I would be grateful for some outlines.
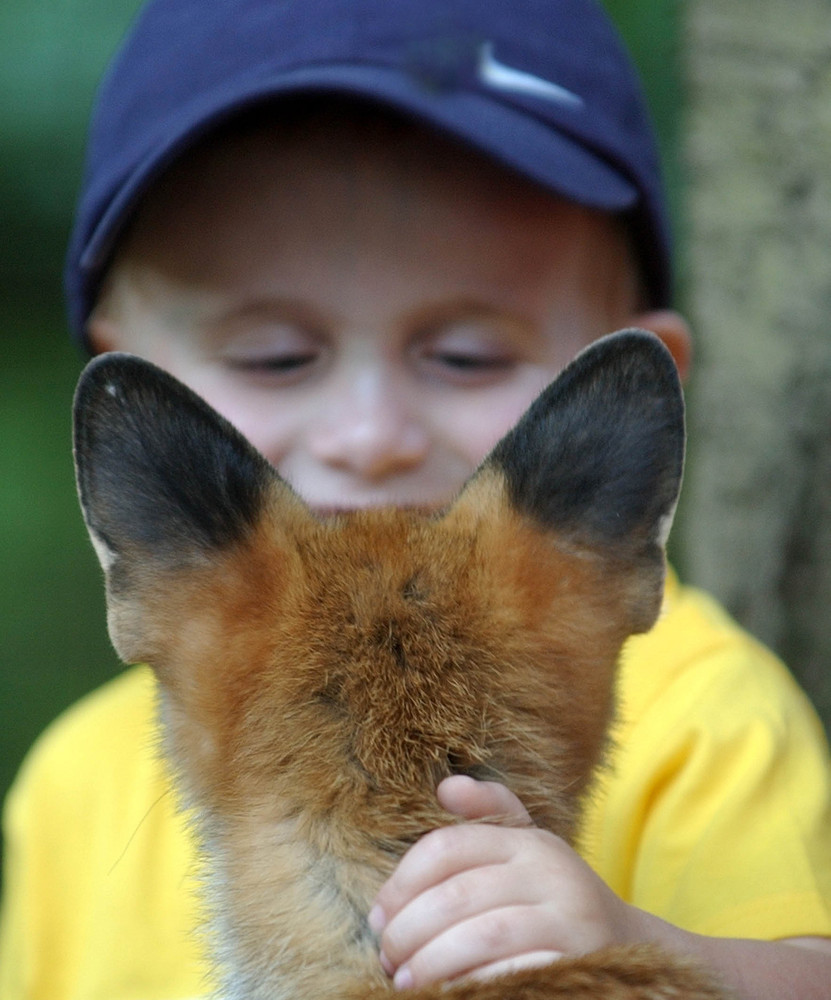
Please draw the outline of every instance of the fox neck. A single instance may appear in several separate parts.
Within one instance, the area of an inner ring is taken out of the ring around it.
[[[343,997],[353,985],[386,982],[378,960],[378,943],[366,920],[373,900],[397,858],[371,842],[369,836],[333,823],[310,823],[302,817],[287,817],[263,824],[248,816],[232,820],[203,817],[197,820],[203,850],[210,922],[208,931],[222,997],[235,1000],[296,1000],[297,996]]]

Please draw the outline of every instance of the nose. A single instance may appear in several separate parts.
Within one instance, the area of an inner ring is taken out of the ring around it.
[[[429,435],[416,406],[406,392],[382,371],[366,371],[346,377],[336,386],[330,386],[321,405],[310,433],[309,447],[315,458],[331,468],[349,473],[367,482],[376,483],[418,467],[426,457],[429,444]]]

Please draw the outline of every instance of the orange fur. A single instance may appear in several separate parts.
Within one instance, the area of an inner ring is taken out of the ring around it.
[[[315,518],[276,475],[269,479],[253,523],[221,545],[196,544],[185,531],[175,560],[169,540],[150,553],[142,537],[121,530],[110,499],[96,479],[96,434],[110,433],[111,418],[101,419],[101,427],[82,425],[77,448],[82,499],[91,531],[114,548],[128,574],[122,579],[110,568],[110,621],[114,640],[125,659],[148,658],[160,679],[167,744],[186,803],[193,808],[210,869],[215,938],[227,996],[248,1000],[362,1000],[390,992],[366,918],[373,898],[406,849],[427,831],[456,821],[436,804],[435,787],[444,776],[459,772],[502,781],[520,797],[535,823],[570,840],[593,773],[603,758],[613,702],[615,664],[624,639],[653,621],[661,599],[662,559],[645,527],[638,552],[573,527],[545,525],[517,509],[500,464],[486,463],[447,512],[431,516],[396,510],[363,511],[326,520]],[[553,1000],[558,997],[617,1000],[714,1000],[725,997],[701,970],[649,948],[619,948],[482,983],[464,982],[412,991],[412,1000]],[[79,402],[82,422],[119,397],[110,381],[95,403]]]

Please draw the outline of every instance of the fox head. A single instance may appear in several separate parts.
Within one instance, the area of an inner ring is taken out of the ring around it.
[[[302,842],[306,854],[273,880],[294,878],[306,863],[340,878],[328,862],[352,865],[353,908],[367,907],[385,874],[416,836],[449,820],[435,802],[435,786],[447,774],[462,773],[503,781],[520,797],[535,822],[569,838],[582,794],[602,754],[613,701],[615,663],[626,637],[650,628],[660,609],[664,576],[664,544],[680,485],[684,448],[683,403],[675,363],[657,338],[641,331],[622,331],[590,345],[536,400],[444,510],[428,513],[380,508],[320,519],[247,441],[195,394],[153,365],[126,354],[104,355],[89,363],[75,399],[75,454],[82,511],[106,575],[110,634],[124,661],[150,663],[160,683],[168,748],[186,799],[202,817],[206,836],[233,869],[228,878],[247,881],[264,896],[274,857]]]

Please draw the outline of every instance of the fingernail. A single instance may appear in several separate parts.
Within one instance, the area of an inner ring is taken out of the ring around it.
[[[383,910],[379,905],[374,904],[368,914],[368,924],[373,933],[380,934],[386,925],[386,917]]]
[[[379,956],[380,963],[384,971],[389,977],[393,977],[395,970],[393,965],[381,949]]]
[[[403,990],[412,988],[413,984],[413,978],[409,968],[405,965],[398,969],[393,978],[393,985],[398,990]]]

